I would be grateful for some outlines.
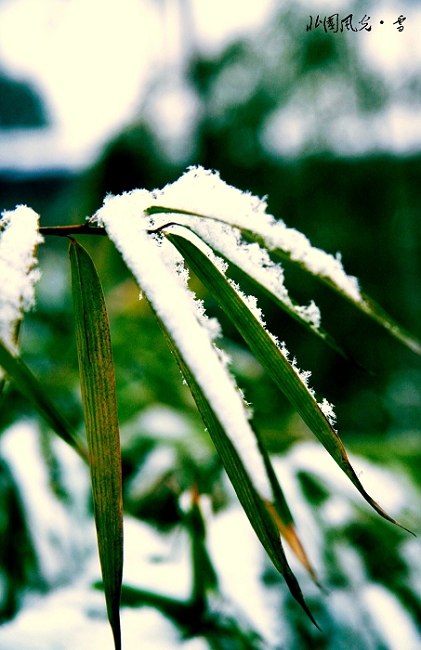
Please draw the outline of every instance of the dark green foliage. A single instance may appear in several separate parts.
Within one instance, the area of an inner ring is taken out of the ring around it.
[[[41,127],[47,124],[46,112],[42,103],[34,88],[25,83],[10,79],[4,76],[0,75],[0,128],[28,128]]]
[[[332,34],[326,34],[321,31],[313,31],[308,34],[300,48],[301,62],[301,73],[308,73],[315,69],[322,69],[328,67],[337,61],[338,57],[338,43],[339,39]],[[345,40],[341,38],[340,42],[342,46]]]
[[[2,577],[2,588],[0,602],[0,621],[7,620],[14,616],[20,605],[23,592],[29,587],[42,590],[45,586],[38,564],[26,516],[20,500],[19,491],[8,467],[4,460],[0,460],[0,500],[1,504],[0,523],[0,569]]]
[[[298,480],[299,478],[301,488],[305,496],[307,501],[315,506],[319,506],[325,502],[329,495],[325,488],[320,483],[317,479],[309,474],[304,472],[300,472],[297,476]]]
[[[417,622],[421,627],[421,603],[410,587],[411,576],[409,567],[404,554],[399,553],[399,549],[403,545],[404,539],[398,530],[392,530],[380,523],[366,520],[351,524],[343,531],[360,554],[364,562],[367,573],[374,582],[382,584],[396,594],[406,609],[411,612]],[[382,548],[382,553],[377,552],[378,548]]]

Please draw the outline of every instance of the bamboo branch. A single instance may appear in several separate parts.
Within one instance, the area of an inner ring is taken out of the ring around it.
[[[44,227],[40,227],[39,231],[41,235],[49,236],[50,235],[61,236],[65,237],[79,234],[82,235],[88,235],[107,236],[106,229],[101,227],[93,227],[88,224],[77,224],[79,225],[60,226]],[[167,227],[174,225],[178,225],[174,222],[169,222],[155,229],[147,230],[148,235],[160,232]]]
[[[45,227],[41,227],[39,231],[41,235],[51,235],[62,236],[66,237],[70,235],[78,235],[76,234],[86,235],[84,234],[90,235],[107,236],[106,229],[97,227],[92,227],[88,224],[78,224],[80,225],[61,226]]]

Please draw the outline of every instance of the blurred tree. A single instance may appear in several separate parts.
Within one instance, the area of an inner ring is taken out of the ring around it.
[[[42,100],[36,91],[34,87],[27,83],[10,78],[0,73],[0,128],[30,128],[46,126],[47,122],[47,115]]]

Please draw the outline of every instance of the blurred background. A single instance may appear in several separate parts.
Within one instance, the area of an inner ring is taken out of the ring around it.
[[[413,334],[421,338],[421,199],[421,8],[416,1],[289,0],[211,0],[1,0],[0,5],[0,209],[11,209],[23,202],[39,212],[42,226],[81,223],[101,206],[104,196],[143,187],[151,190],[177,179],[190,164],[218,170],[226,182],[268,199],[269,213],[306,234],[314,245],[333,254],[340,252],[346,272],[359,278],[362,289]],[[210,497],[215,512],[226,503],[219,464],[157,326],[126,269],[108,241],[92,241],[80,238],[93,256],[106,291],[117,374],[127,509],[135,517],[166,530],[183,520],[178,497],[193,485]],[[270,330],[286,343],[301,368],[312,371],[311,386],[335,405],[339,432],[348,449],[398,474],[410,496],[398,506],[412,510],[403,523],[414,529],[419,523],[419,485],[421,393],[421,360],[318,283],[285,264],[286,282],[292,296],[303,305],[313,298],[322,311],[322,324],[358,363],[349,363],[259,296]],[[74,425],[82,425],[66,243],[49,238],[39,251],[41,274],[36,311],[26,317],[22,334],[23,356]],[[191,284],[223,326],[223,346],[232,357],[232,368],[254,409],[254,421],[271,451],[293,459],[296,446],[310,444],[311,435],[247,350],[238,334],[194,277]],[[367,579],[388,587],[411,617],[415,644],[395,647],[419,647],[421,584],[413,577],[420,558],[404,570],[400,533],[368,520],[364,510],[362,525],[323,520],[324,539],[346,535],[365,567]],[[0,487],[4,493],[3,540],[19,532],[22,546],[12,550],[21,569],[13,574],[10,553],[0,557],[5,584],[0,609],[5,620],[16,615],[29,584],[39,591],[42,577],[12,457],[3,450]],[[358,636],[358,619],[346,621],[346,637],[315,637],[297,615],[290,637],[270,647],[394,648],[393,637]],[[291,498],[317,506],[328,500],[329,490],[302,459],[293,471],[302,478]],[[4,441],[22,416],[35,416],[11,385],[3,399],[0,421]],[[44,432],[40,453],[56,492],[60,483],[48,437]],[[149,469],[149,484],[137,475],[162,445],[165,451]],[[348,584],[337,566],[333,578],[325,561],[328,587]],[[216,648],[260,647],[240,644],[234,631],[230,641],[218,639]],[[20,505],[20,516],[11,518],[15,498]],[[373,553],[383,558],[372,569]],[[266,570],[267,585],[276,579]]]

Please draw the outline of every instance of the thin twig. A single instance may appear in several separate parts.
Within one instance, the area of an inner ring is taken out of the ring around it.
[[[88,224],[79,224],[77,225],[45,227],[40,227],[39,231],[41,235],[49,236],[50,235],[61,236],[65,237],[78,234],[83,235],[90,235],[107,236],[106,229],[101,227],[93,227]],[[164,229],[172,225],[178,225],[174,222],[169,222],[155,229],[145,231],[149,234],[159,233]]]
[[[47,235],[66,236],[78,234],[85,235],[93,235],[106,236],[107,234],[105,228],[96,227],[92,227],[87,224],[80,224],[78,225],[63,226],[45,227],[41,227],[39,231],[41,235]]]

